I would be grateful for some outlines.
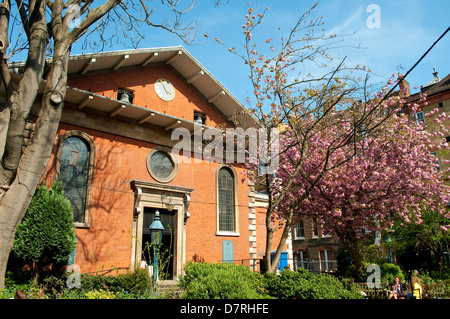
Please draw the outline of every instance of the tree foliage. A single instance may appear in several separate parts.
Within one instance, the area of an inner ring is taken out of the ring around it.
[[[35,278],[44,271],[49,270],[57,271],[63,266],[68,264],[70,254],[75,247],[75,235],[73,223],[73,213],[70,201],[64,197],[64,192],[61,182],[55,181],[49,189],[43,183],[38,189],[24,218],[17,228],[16,234],[13,245],[14,254],[31,268]]]
[[[292,209],[295,221],[307,216],[316,219],[324,232],[340,239],[350,253],[357,268],[357,277],[362,269],[361,246],[366,238],[375,232],[392,227],[395,221],[401,220],[403,224],[423,223],[422,213],[431,207],[448,222],[448,211],[446,206],[450,198],[450,187],[441,179],[443,173],[437,169],[435,156],[430,151],[449,147],[444,139],[433,140],[437,132],[429,132],[415,122],[410,122],[405,114],[394,114],[366,136],[333,152],[324,162],[325,151],[338,137],[338,126],[310,141],[310,152],[301,165],[299,172],[294,174],[298,166],[300,148],[296,146],[292,147],[283,155],[282,166],[275,179],[275,198],[281,196],[282,186],[288,181],[292,181],[291,191],[277,207],[277,214],[282,217]],[[446,232],[450,224],[439,226]],[[354,152],[355,156],[348,158],[346,152]],[[435,119],[439,122],[446,117],[445,112],[441,118]],[[314,177],[322,173],[320,181]],[[286,132],[286,137],[296,133]],[[345,117],[344,113],[336,116]],[[327,169],[326,164],[333,168]]]
[[[272,146],[268,142],[260,152],[258,161],[249,165],[251,179],[262,186],[268,195],[268,206],[266,214],[267,241],[266,252],[271,251],[273,234],[278,228],[283,231],[273,262],[267,253],[265,257],[266,270],[273,271],[289,234],[296,221],[306,216],[316,218],[324,227],[324,232],[338,237],[344,244],[361,270],[360,250],[361,240],[367,230],[376,231],[391,225],[397,215],[407,222],[413,219],[420,220],[420,212],[427,205],[433,205],[442,215],[444,206],[448,201],[448,187],[439,181],[440,175],[435,166],[435,159],[429,152],[449,146],[442,137],[436,141],[422,128],[408,123],[408,118],[399,114],[400,106],[405,102],[400,95],[390,95],[399,82],[389,89],[395,82],[395,73],[383,87],[375,89],[370,80],[371,70],[366,66],[347,67],[345,59],[333,59],[333,50],[344,45],[343,37],[325,33],[323,17],[313,18],[313,12],[317,4],[300,17],[289,31],[279,29],[281,36],[277,40],[268,32],[263,33],[264,39],[258,31],[269,11],[268,6],[259,12],[249,4],[249,8],[242,26],[245,42],[243,49],[228,46],[229,51],[240,56],[249,67],[249,77],[254,89],[253,96],[248,99],[250,110],[266,131],[268,141],[272,141],[271,135],[280,134],[276,140],[278,152],[272,152]],[[278,170],[256,175],[275,158],[279,161]],[[444,113],[437,119],[442,128],[446,116]],[[413,113],[418,109],[419,103],[412,106]],[[219,38],[214,39],[225,46]]]
[[[346,45],[342,37],[325,32],[323,17],[314,17],[313,12],[317,4],[300,16],[289,31],[278,29],[281,36],[276,38],[266,31],[262,37],[258,29],[269,13],[268,6],[259,12],[249,4],[249,8],[242,26],[245,39],[243,49],[229,46],[229,51],[241,57],[249,68],[249,77],[254,89],[253,96],[248,98],[249,110],[258,120],[267,135],[266,141],[275,141],[279,145],[275,147],[269,142],[260,151],[258,161],[248,166],[251,172],[261,172],[260,168],[268,166],[275,157],[280,161],[275,176],[283,176],[282,180],[274,176],[273,172],[264,172],[258,176],[250,174],[250,178],[263,187],[268,195],[268,206],[266,214],[266,227],[267,231],[266,252],[271,251],[273,234],[279,228],[283,231],[273,261],[267,252],[265,259],[265,270],[274,271],[283,247],[294,224],[298,206],[309,197],[311,192],[326,174],[351,160],[358,152],[358,143],[378,127],[395,112],[392,106],[398,102],[399,97],[385,98],[387,92],[385,88],[377,91],[369,83],[370,69],[366,66],[347,66],[344,59],[333,59],[333,50]],[[303,192],[297,191],[301,179],[304,184]],[[225,45],[219,38],[214,39],[221,44]],[[279,134],[279,139],[271,138]],[[278,147],[278,152],[271,151]],[[277,225],[276,220],[283,221]]]
[[[321,274],[314,274],[300,267],[299,271],[293,271],[286,269],[281,271],[280,274],[274,274],[270,273],[266,274],[263,282],[270,296],[278,298],[294,299],[361,299],[362,295],[355,287],[351,286],[348,289],[343,282],[331,275],[323,273]]]
[[[422,252],[427,251],[432,253],[433,257],[432,263],[428,265],[429,269],[437,268],[442,276],[444,267],[448,261],[446,255],[450,246],[450,233],[447,226],[450,225],[450,217],[439,213],[437,210],[427,209],[421,213],[421,223],[413,223],[415,222],[406,223],[401,220],[396,220],[393,226],[386,235],[390,238],[389,247],[394,251],[393,253],[399,258],[399,262],[402,263],[402,254],[406,259],[408,255],[412,255],[416,262],[409,260],[410,264],[403,266],[408,267],[413,266],[418,269],[422,262],[418,257]]]

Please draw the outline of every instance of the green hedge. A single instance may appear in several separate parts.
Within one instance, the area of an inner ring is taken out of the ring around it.
[[[151,278],[147,270],[138,268],[122,274],[104,276],[89,274],[81,274],[81,289],[72,289],[64,288],[60,296],[64,298],[70,297],[75,294],[79,298],[87,297],[91,299],[111,299],[111,295],[116,299],[128,299],[151,298],[155,298],[154,289]],[[100,297],[97,298],[91,298],[96,295]]]
[[[180,281],[180,285],[185,291],[182,297],[189,299],[259,299],[267,297],[262,284],[262,276],[257,272],[250,271],[249,267],[239,265],[231,264],[195,263],[190,262],[184,267],[185,274]]]
[[[277,298],[294,299],[361,299],[362,295],[356,288],[346,289],[345,285],[335,277],[328,274],[318,274],[316,275],[302,268],[297,271],[283,270],[278,274],[266,274],[263,282],[270,296]]]
[[[346,285],[335,277],[327,274],[316,275],[303,269],[298,271],[284,270],[277,274],[264,274],[250,271],[249,267],[231,264],[190,263],[185,266],[185,274],[180,280],[180,285],[185,291],[181,298],[194,299],[263,299],[267,298],[298,299],[362,299],[360,292],[355,288],[346,289]],[[17,289],[25,290],[30,298],[43,298],[39,294],[39,290],[43,287],[45,294],[44,298],[71,299],[139,299],[166,298],[170,296],[155,295],[153,283],[146,269],[136,269],[123,274],[118,274],[107,276],[81,274],[81,288],[67,288],[67,277],[71,274],[67,273],[60,277],[53,276],[46,278],[43,282],[25,285],[15,277],[7,278],[7,288],[0,292],[0,299],[11,298]]]
[[[248,267],[230,264],[189,263],[185,268],[185,273],[180,282],[181,287],[185,290],[184,298],[195,299],[249,299],[274,298],[321,299],[362,299],[361,293],[355,288],[347,289],[343,283],[333,276],[326,274],[315,275],[301,268],[298,272],[288,270],[284,270],[277,274],[269,274],[262,275],[258,272],[252,272]]]
[[[155,294],[153,282],[146,269],[135,269],[124,273],[105,276],[89,274],[81,274],[81,288],[69,288],[67,285],[67,279],[71,274],[67,272],[59,276],[49,276],[38,283],[34,282],[30,279],[26,282],[13,273],[9,272],[6,282],[6,288],[0,291],[0,299],[4,299],[11,298],[18,289],[25,291],[30,299],[40,298],[75,299],[149,299],[165,296],[158,296]],[[39,290],[43,291],[39,294]]]

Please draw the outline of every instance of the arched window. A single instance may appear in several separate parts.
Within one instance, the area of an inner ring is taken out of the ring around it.
[[[218,232],[236,232],[236,216],[235,193],[235,179],[233,171],[227,167],[223,167],[219,169],[217,178],[218,196]]]
[[[87,134],[77,131],[70,131],[62,136],[58,155],[59,165],[57,165],[57,177],[62,183],[65,192],[65,196],[69,199],[72,205],[75,225],[79,227],[89,227],[90,221],[89,215],[90,207],[90,201],[93,167],[93,143]]]

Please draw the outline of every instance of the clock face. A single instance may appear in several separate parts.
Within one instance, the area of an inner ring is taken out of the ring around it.
[[[175,89],[174,87],[168,80],[164,79],[158,79],[155,84],[155,91],[159,98],[160,97],[162,100],[167,101],[171,101],[175,96]]]

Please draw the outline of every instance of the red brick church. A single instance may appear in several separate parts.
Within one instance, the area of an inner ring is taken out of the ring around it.
[[[150,239],[149,227],[158,209],[165,228],[162,245],[170,250],[173,256],[169,263],[169,279],[177,279],[182,273],[184,264],[190,260],[203,260],[209,262],[236,262],[256,268],[265,253],[264,196],[256,192],[253,184],[246,179],[244,165],[237,163],[220,163],[209,160],[194,160],[196,150],[175,154],[172,148],[179,141],[172,138],[172,131],[181,127],[194,134],[195,122],[203,128],[250,127],[258,124],[238,100],[183,47],[170,47],[138,50],[108,52],[70,57],[67,94],[57,137],[54,142],[53,155],[44,178],[49,181],[57,178],[61,180],[73,207],[77,241],[74,263],[80,267],[83,273],[118,267],[137,267],[147,258],[142,248]],[[15,72],[20,73],[23,64],[15,63]],[[30,118],[30,131],[34,127]]]

